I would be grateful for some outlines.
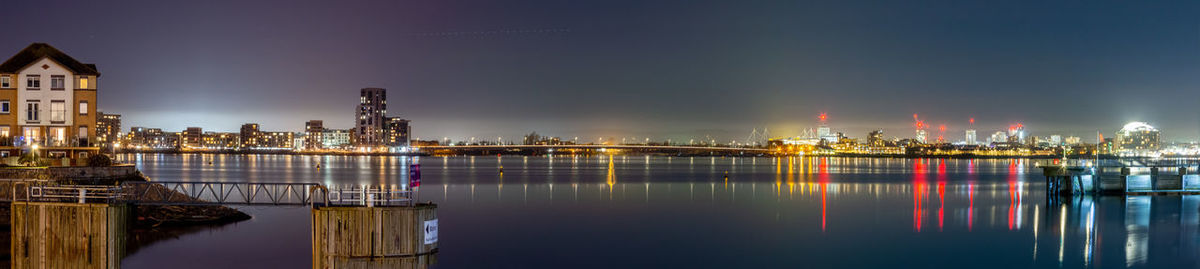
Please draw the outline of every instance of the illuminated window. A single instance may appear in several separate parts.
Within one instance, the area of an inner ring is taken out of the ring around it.
[[[89,82],[88,77],[84,76],[81,76],[79,80],[80,80],[78,89],[79,88],[81,89],[85,89],[89,88]]]
[[[82,115],[88,115],[88,110],[89,106],[87,101],[81,101],[79,104],[79,114]]]
[[[58,122],[65,121],[65,102],[60,100],[52,100],[51,103],[51,122]]]
[[[0,88],[10,88],[11,86],[11,78],[8,76],[0,76]]]

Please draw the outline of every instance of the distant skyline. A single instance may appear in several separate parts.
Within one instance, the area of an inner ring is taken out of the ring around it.
[[[411,119],[415,138],[438,139],[443,137],[514,140],[529,132],[593,141],[598,137],[649,137],[660,140],[711,136],[724,142],[745,139],[752,129],[769,128],[773,136],[798,135],[803,128],[816,128],[818,113],[828,113],[831,128],[861,139],[872,129],[884,129],[887,137],[912,137],[912,113],[918,113],[930,126],[947,125],[946,140],[961,140],[969,118],[975,118],[979,140],[1020,121],[1035,135],[1078,136],[1091,143],[1099,130],[1108,137],[1129,121],[1145,121],[1163,130],[1164,141],[1196,141],[1200,133],[1200,2],[1193,1],[1097,1],[1075,2],[1019,1],[506,1],[184,1],[49,1],[6,2],[0,25],[7,25],[0,53],[5,59],[33,42],[47,42],[85,63],[95,63],[100,71],[98,108],[122,116],[123,132],[133,125],[179,131],[191,125],[214,131],[236,131],[242,123],[260,123],[263,130],[302,131],[306,120],[322,120],[330,128],[351,128],[360,87],[387,88],[390,115]]]

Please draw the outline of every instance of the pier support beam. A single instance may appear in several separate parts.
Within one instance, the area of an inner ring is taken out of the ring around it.
[[[313,245],[313,259],[314,268],[395,268],[399,266],[405,268],[422,268],[436,260],[430,254],[437,251],[437,206],[433,204],[418,204],[414,206],[390,207],[321,207],[312,209]]]
[[[11,254],[12,268],[119,268],[121,259],[125,255],[126,236],[130,214],[129,207],[125,205],[37,202],[13,202],[11,206]]]

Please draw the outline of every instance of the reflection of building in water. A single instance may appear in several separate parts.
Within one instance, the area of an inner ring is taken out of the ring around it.
[[[120,268],[120,259],[125,255],[125,242],[129,213],[128,207],[121,205],[23,202],[13,202],[12,207],[11,225],[12,239],[11,250],[12,268]]]
[[[426,268],[436,262],[437,240],[437,223],[436,204],[419,204],[411,207],[323,207],[312,209],[313,225],[313,268]]]

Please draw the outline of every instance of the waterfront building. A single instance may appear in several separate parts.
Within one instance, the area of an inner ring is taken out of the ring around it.
[[[294,151],[299,151],[303,150],[307,148],[307,137],[305,132],[298,132],[293,134],[293,139],[292,146]]]
[[[305,139],[303,149],[312,150],[323,149],[322,139],[322,135],[324,131],[323,121],[319,120],[311,120],[305,123],[305,131],[303,135]]]
[[[129,148],[144,150],[159,150],[178,149],[180,144],[179,133],[174,133],[164,132],[159,128],[131,127],[130,131],[127,135],[127,141],[129,141]]]
[[[240,144],[240,136],[238,133],[216,132],[207,132],[203,134],[202,148],[213,150],[230,150],[237,149]]]
[[[344,149],[351,146],[351,135],[349,130],[339,129],[323,129],[321,136],[321,146],[326,149]]]
[[[1143,122],[1130,122],[1117,132],[1114,146],[1120,155],[1130,155],[1143,156],[1157,151],[1160,147],[1160,134],[1159,130],[1150,125]]]
[[[886,142],[884,139],[884,134],[883,130],[874,130],[869,133],[867,138],[867,142],[868,146],[873,147],[880,147],[885,146]]]
[[[978,144],[976,132],[977,131],[973,129],[969,129],[965,131],[965,144],[970,145],[974,145]]]
[[[239,142],[241,148],[246,149],[256,147],[261,143],[258,140],[260,134],[259,127],[258,123],[248,123],[241,126],[239,134],[240,144]]]
[[[203,131],[201,127],[187,127],[182,133],[182,137],[181,148],[185,149],[192,148],[198,148],[202,147],[203,139]]]
[[[1068,145],[1076,145],[1081,143],[1081,138],[1076,136],[1069,136],[1065,138],[1064,139],[1064,143]]]
[[[990,136],[989,140],[989,144],[1000,143],[1008,143],[1009,139],[1009,138],[1008,134],[1002,131],[997,131]]]
[[[1048,138],[1049,142],[1052,146],[1059,146],[1063,145],[1063,139],[1061,135],[1052,135]]]
[[[357,147],[368,147],[377,146],[385,144],[385,123],[384,119],[386,114],[386,90],[381,88],[363,88],[360,92],[360,101],[356,108],[356,113],[355,126],[352,137],[352,143]]]
[[[82,158],[98,152],[99,148],[95,141],[97,120],[97,79],[100,75],[94,64],[85,64],[45,43],[32,43],[0,65],[0,142],[0,157],[33,151],[36,145],[38,155],[53,157],[69,156]]]
[[[920,143],[927,143],[927,132],[923,129],[920,129],[916,130],[916,135],[915,140]]]
[[[386,134],[385,145],[395,147],[405,147],[409,146],[410,138],[410,131],[409,120],[402,119],[398,117],[386,117]]]
[[[1011,143],[1018,144],[1024,144],[1027,140],[1027,133],[1022,123],[1017,123],[1019,124],[1014,125],[1009,128],[1007,136],[1008,136],[1007,141]]]
[[[260,132],[257,138],[258,143],[253,149],[278,150],[290,150],[294,148],[294,134],[291,132]]]
[[[109,114],[100,112],[102,113],[98,113],[98,117],[96,129],[97,135],[97,141],[102,148],[111,149],[114,147],[120,147],[116,145],[120,142],[120,132],[121,124],[120,115],[116,114]]]

